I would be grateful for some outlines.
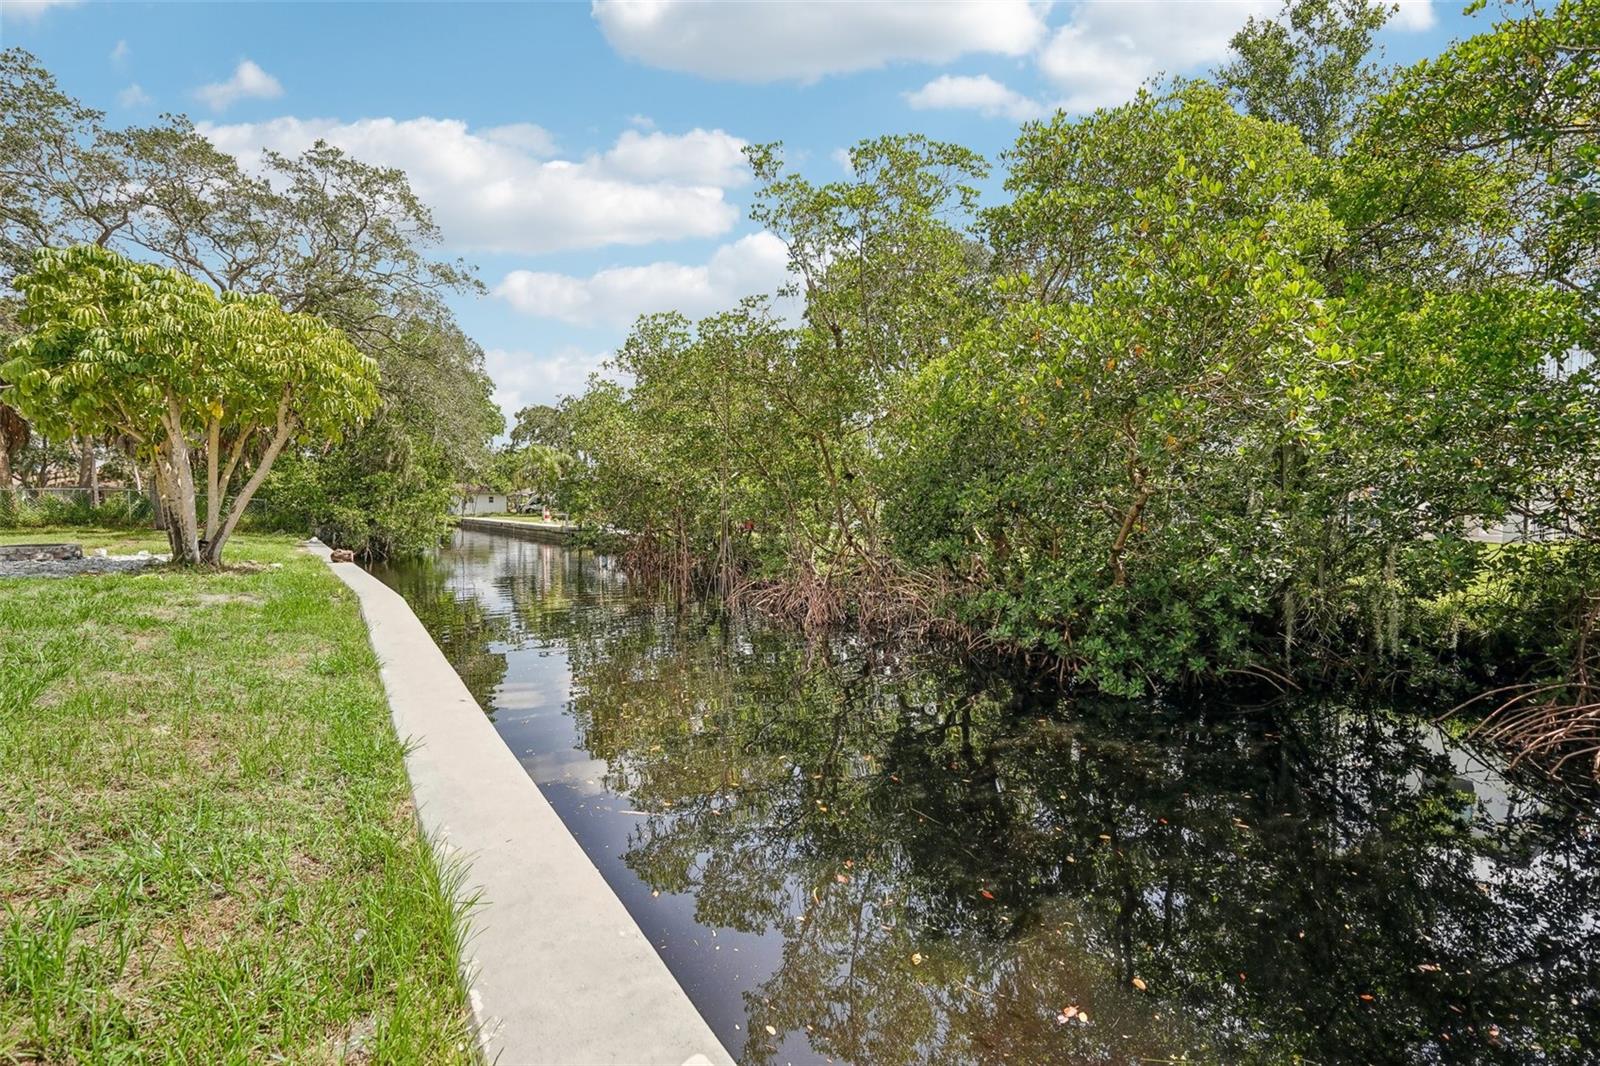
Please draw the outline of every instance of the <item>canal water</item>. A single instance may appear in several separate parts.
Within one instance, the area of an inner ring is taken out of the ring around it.
[[[781,633],[678,612],[635,589],[604,556],[466,531],[432,556],[373,569],[409,600],[505,739],[735,1058],[747,1063],[1363,1063],[1600,1063],[1600,834],[1592,814],[1508,783],[1491,759],[1419,720],[1376,708],[1297,699],[1256,706],[1072,700],[914,651],[887,652],[844,640],[822,648]]]

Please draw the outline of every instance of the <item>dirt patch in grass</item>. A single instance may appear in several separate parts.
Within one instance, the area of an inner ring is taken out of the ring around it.
[[[194,599],[199,605],[208,606],[224,604],[246,604],[259,605],[265,602],[263,598],[257,595],[224,593],[202,593]]]

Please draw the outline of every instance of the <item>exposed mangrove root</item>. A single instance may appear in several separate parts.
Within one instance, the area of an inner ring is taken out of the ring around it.
[[[798,566],[793,577],[743,580],[732,585],[729,603],[814,635],[851,625],[863,634],[891,632],[916,638],[932,638],[966,645],[972,651],[985,642],[985,638],[943,611],[950,600],[948,587],[933,575],[906,569],[893,560],[855,558],[847,565],[836,566],[825,575],[808,563]]]
[[[1600,778],[1600,639],[1600,595],[1591,596],[1578,629],[1571,662],[1560,680],[1521,683],[1491,690],[1453,709],[1452,714],[1493,699],[1494,706],[1471,733],[1512,751],[1512,767],[1527,761],[1557,775],[1576,763],[1594,778]]]

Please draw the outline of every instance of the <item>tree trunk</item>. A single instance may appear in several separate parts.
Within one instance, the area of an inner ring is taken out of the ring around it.
[[[223,547],[234,531],[251,499],[269,472],[277,456],[293,435],[297,425],[293,418],[281,415],[278,431],[268,446],[252,475],[234,499],[224,523],[215,536],[208,538],[205,553],[205,562],[219,566]]]
[[[197,519],[197,502],[192,464],[192,453],[187,439],[183,434],[181,416],[176,400],[169,396],[167,413],[164,419],[167,435],[166,447],[157,449],[157,467],[166,479],[165,494],[169,502],[172,531],[168,534],[175,538],[174,561],[194,566],[202,562]]]
[[[1110,551],[1110,562],[1114,577],[1113,584],[1118,587],[1125,586],[1127,578],[1123,560],[1123,553],[1143,511],[1153,493],[1153,488],[1147,485],[1142,471],[1136,471],[1134,481],[1136,494],[1131,506],[1125,516]]]
[[[153,461],[149,477],[146,484],[151,505],[153,529],[164,532],[169,529],[169,523],[165,503],[161,489],[157,463]]]
[[[15,409],[4,403],[0,403],[0,490],[7,490],[11,488],[13,479],[12,456],[26,447],[31,437],[30,426]]]
[[[177,526],[173,521],[170,503],[173,492],[170,484],[169,467],[163,460],[158,450],[152,464],[150,485],[157,522],[156,528],[166,533],[172,558],[177,561],[181,556],[181,541]]]
[[[94,466],[94,457],[92,439],[86,434],[77,438],[78,452],[78,475],[77,479],[79,488],[91,497],[91,506],[93,503],[90,487]]]
[[[92,507],[97,508],[101,505],[101,497],[97,456],[92,438],[85,437],[85,447],[88,457],[89,478],[88,482]]]
[[[204,528],[207,541],[215,539],[218,528],[223,489],[219,482],[220,423],[217,419],[213,419],[208,426],[206,447],[207,483],[206,518]]]

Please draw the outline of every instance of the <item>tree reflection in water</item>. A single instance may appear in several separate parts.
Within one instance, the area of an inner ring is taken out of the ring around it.
[[[464,538],[463,547],[391,574],[488,707],[511,656],[559,646],[572,673],[568,710],[576,744],[606,766],[604,786],[640,815],[627,841],[626,866],[654,891],[692,894],[699,925],[782,939],[774,971],[744,993],[744,1023],[731,1050],[747,1063],[783,1062],[800,1055],[857,1063],[1422,1062],[1591,1062],[1600,1041],[1600,847],[1592,816],[1511,787],[1469,753],[1414,717],[1307,698],[1250,708],[1222,701],[1186,705],[1070,700],[919,653],[883,654],[845,642],[809,648],[787,635],[678,614],[636,596],[592,559],[550,548],[509,554],[492,538]]]

